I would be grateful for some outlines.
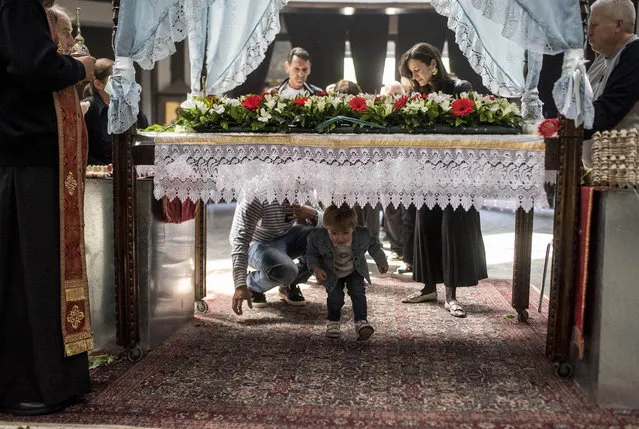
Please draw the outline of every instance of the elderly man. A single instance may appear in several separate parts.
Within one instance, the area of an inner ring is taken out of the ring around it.
[[[588,76],[593,88],[594,96],[595,117],[593,129],[586,132],[586,138],[590,137],[595,131],[639,127],[639,38],[634,34],[635,10],[631,0],[597,0],[591,7],[591,12],[588,28],[588,39],[593,50],[599,54],[588,71]]]
[[[270,90],[276,90],[283,96],[289,98],[295,98],[297,95],[305,92],[311,95],[324,91],[322,89],[307,82],[307,79],[311,72],[311,60],[310,55],[304,48],[296,47],[289,52],[285,65],[285,69],[289,77],[282,81],[280,85]]]

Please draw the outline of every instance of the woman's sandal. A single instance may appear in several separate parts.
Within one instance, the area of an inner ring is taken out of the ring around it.
[[[449,311],[452,316],[462,318],[466,316],[466,313],[463,307],[459,304],[457,300],[452,300],[449,302],[445,302],[445,306],[444,304],[445,309]]]

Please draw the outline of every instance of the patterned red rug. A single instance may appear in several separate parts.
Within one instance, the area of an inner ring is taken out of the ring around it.
[[[249,310],[240,318],[231,313],[229,295],[209,296],[210,313],[200,316],[135,364],[124,362],[92,371],[93,391],[84,404],[74,406],[56,415],[30,418],[28,422],[108,427],[118,425],[165,428],[322,428],[345,427],[382,428],[428,427],[497,428],[581,428],[590,427],[639,428],[639,412],[610,411],[595,407],[571,380],[558,379],[544,355],[547,314],[531,311],[528,325],[518,323],[510,306],[510,281],[486,280],[479,287],[460,290],[457,297],[469,313],[466,319],[453,318],[443,308],[442,297],[438,303],[401,304],[401,298],[417,289],[415,283],[393,276],[374,279],[375,284],[368,289],[369,319],[377,331],[368,343],[356,343],[348,298],[343,317],[343,339],[331,340],[325,337],[325,291],[320,287],[311,285],[304,289],[308,304],[304,307],[291,307],[278,300],[276,294],[268,293],[268,308]],[[0,424],[25,423],[0,414]]]

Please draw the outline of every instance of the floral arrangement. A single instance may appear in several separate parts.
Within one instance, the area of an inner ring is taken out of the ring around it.
[[[340,125],[347,124],[353,127],[395,129],[399,132],[426,132],[437,124],[452,127],[475,127],[489,125],[516,128],[521,127],[522,119],[518,106],[504,98],[484,95],[475,92],[463,93],[456,97],[441,93],[419,94],[396,96],[382,96],[371,94],[361,94],[356,96],[323,92],[315,95],[300,95],[292,99],[286,98],[273,91],[259,95],[251,94],[236,98],[210,96],[202,97],[191,97],[181,105],[180,113],[175,125],[175,132],[205,131],[209,132],[234,130],[273,131],[285,132],[294,129],[300,129],[330,132]]]

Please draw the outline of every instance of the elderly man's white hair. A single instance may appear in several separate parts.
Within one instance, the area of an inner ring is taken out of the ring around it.
[[[59,19],[65,17],[69,19],[72,23],[71,16],[67,10],[63,7],[56,3],[54,5],[48,8],[52,13],[51,17],[53,22],[53,25],[56,26]]]
[[[629,33],[634,33],[636,14],[635,8],[631,0],[598,0],[591,5],[591,10],[598,8],[603,8],[603,13],[608,17],[614,20],[619,20],[623,22],[623,30]]]

